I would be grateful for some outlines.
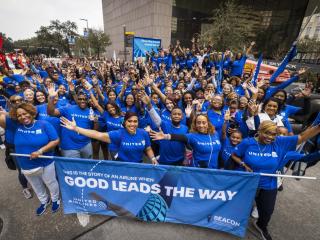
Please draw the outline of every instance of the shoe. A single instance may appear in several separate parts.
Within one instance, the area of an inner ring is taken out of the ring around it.
[[[256,206],[254,206],[251,213],[251,217],[256,219],[260,218],[259,217],[258,211]]]
[[[51,207],[52,213],[58,212],[57,211],[59,210],[61,203],[60,205],[60,200],[56,200],[58,201],[52,202],[52,209]]]
[[[33,197],[33,196],[29,188],[24,188],[22,191],[23,194],[26,199],[29,199]]]
[[[260,234],[262,239],[265,240],[272,240],[272,238],[268,232],[268,230],[267,229],[263,230],[258,226],[257,221],[255,221],[254,220],[253,225]]]
[[[51,199],[49,198],[48,197],[47,203],[43,204],[41,204],[39,208],[37,208],[36,212],[37,216],[39,216],[43,214],[46,210],[47,206],[51,203]]]
[[[6,149],[6,147],[3,143],[2,145],[1,143],[0,148],[2,150]]]

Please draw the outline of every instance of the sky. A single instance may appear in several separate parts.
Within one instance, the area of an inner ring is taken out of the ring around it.
[[[88,19],[89,28],[94,28],[103,30],[102,0],[0,0],[1,11],[0,32],[5,33],[7,37],[10,37],[14,40],[24,39],[36,36],[35,32],[40,29],[40,26],[47,26],[50,24],[50,20],[56,20],[65,21],[69,20],[75,22],[78,27],[78,33],[83,33],[83,28],[86,27],[86,22],[79,20],[81,18]]]

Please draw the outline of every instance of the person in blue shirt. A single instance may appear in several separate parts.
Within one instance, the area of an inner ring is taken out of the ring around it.
[[[224,169],[229,169],[244,170],[239,166],[234,166],[234,161],[232,161],[231,156],[235,150],[237,150],[238,143],[239,144],[242,140],[242,135],[240,131],[231,124],[230,125],[230,121],[232,121],[232,118],[229,110],[228,109],[225,113],[224,118],[225,121],[222,130],[222,138],[223,144],[222,142],[221,156],[223,163]]]
[[[293,105],[286,104],[287,98],[287,94],[285,90],[281,89],[277,91],[270,97],[272,97],[279,100],[280,104],[281,104],[280,115],[284,117],[284,118],[288,118],[293,115],[297,113],[301,110],[301,107],[291,106]]]
[[[78,127],[74,119],[71,121],[66,118],[62,117],[61,120],[62,126],[67,129],[90,138],[93,138],[108,143],[112,143],[116,144],[119,150],[116,158],[118,161],[140,163],[142,162],[144,152],[153,164],[158,164],[151,147],[150,139],[148,133],[144,130],[138,128],[138,117],[136,113],[132,112],[127,112],[124,118],[123,129],[116,130],[109,132],[99,132],[95,130],[85,129],[87,128]]]
[[[48,89],[49,95],[47,110],[49,116],[58,117],[62,116],[70,120],[74,118],[79,126],[89,129],[91,129],[95,126],[96,128],[98,124],[94,124],[94,116],[90,116],[92,115],[88,106],[88,98],[86,94],[80,91],[77,96],[77,105],[74,105],[58,108],[55,107],[55,101],[54,101],[58,94],[53,85]],[[61,142],[60,146],[62,150],[62,155],[65,157],[78,158],[82,157],[87,159],[92,158],[92,147],[91,143],[90,138],[80,135],[69,130],[65,128],[61,128]]]
[[[208,117],[211,123],[215,128],[215,129],[220,137],[222,133],[222,128],[224,121],[223,102],[223,100],[221,96],[220,95],[216,95],[212,98],[211,103],[211,105],[208,111],[207,110]]]
[[[239,53],[236,55],[235,59],[230,65],[231,69],[230,72],[230,76],[236,76],[241,78],[243,71],[244,66],[247,58],[247,55],[250,54],[252,48],[255,44],[255,42],[251,42],[250,46],[247,50],[245,54]]]
[[[152,106],[150,98],[145,94],[142,99],[142,100],[147,106],[149,114],[151,119],[158,129],[160,128],[165,134],[186,134],[188,131],[188,127],[180,123],[183,118],[183,113],[181,109],[177,107],[174,107],[171,112],[171,121],[162,121],[159,115],[156,110]],[[177,142],[159,141],[160,149],[160,154],[159,163],[169,165],[183,165],[184,158],[185,152],[185,146],[182,142]]]
[[[269,119],[261,123],[258,130],[258,134],[254,137],[245,139],[238,145],[238,149],[233,153],[232,158],[236,163],[244,167],[248,171],[252,172],[275,174],[278,169],[280,164],[283,164],[284,155],[289,151],[295,151],[296,146],[320,133],[320,126],[319,124],[308,129],[298,135],[292,136],[277,136],[277,125]],[[261,176],[256,197],[256,202],[259,215],[259,220],[253,224],[261,234],[264,239],[272,239],[268,231],[267,227],[274,209],[277,193],[277,178],[273,177]]]
[[[1,122],[5,122],[5,129],[6,127],[5,134],[5,142],[4,142],[6,149],[5,156],[5,160],[7,164],[14,163],[16,168],[18,171],[18,178],[19,182],[23,189],[22,191],[26,199],[27,198],[28,199],[32,197],[32,193],[28,187],[28,182],[24,175],[21,172],[21,168],[17,162],[15,157],[10,155],[11,153],[15,153],[14,138],[14,136],[18,123],[9,117],[6,112],[2,111],[1,114],[1,118],[5,117],[5,119],[1,120]],[[21,96],[17,95],[12,95],[10,98],[10,106],[14,108],[15,107],[22,103],[23,100]],[[12,166],[13,168],[14,170],[14,166]],[[10,111],[10,109],[7,110]]]
[[[40,155],[53,156],[53,150],[59,143],[58,135],[52,125],[45,121],[35,120],[36,112],[36,108],[30,104],[26,103],[21,103],[16,108],[12,108],[9,114],[11,118],[19,123],[16,127],[14,138],[15,152],[19,154],[30,154],[30,157],[24,157],[20,156],[16,157],[18,163],[21,168],[22,173],[24,174],[37,196],[41,203],[40,207],[35,211],[38,216],[43,214],[52,199],[52,212],[56,212],[60,208],[59,191],[59,186],[56,177],[54,163],[53,159],[49,158],[41,158]],[[10,127],[10,125],[6,126],[6,120],[2,117],[0,120],[0,125],[5,128]],[[47,194],[46,187],[50,190],[51,199]]]
[[[159,132],[151,131],[150,135],[153,140],[161,140],[180,141],[186,144],[190,145],[193,150],[193,167],[208,168],[218,169],[218,160],[219,152],[221,149],[221,145],[220,138],[216,131],[214,127],[210,122],[207,115],[203,114],[199,114],[192,121],[190,133],[184,134],[165,134],[161,131]]]

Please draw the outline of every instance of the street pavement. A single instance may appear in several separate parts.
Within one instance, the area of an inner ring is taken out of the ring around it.
[[[4,151],[0,150],[0,219],[0,240],[38,240],[42,239],[55,240],[73,239],[82,240],[92,239],[97,240],[113,239],[122,240],[128,239],[133,240],[167,239],[184,240],[199,239],[204,240],[208,239],[213,240],[227,240],[240,239],[231,235],[221,232],[203,228],[179,224],[157,223],[144,223],[133,219],[117,218],[112,218],[104,216],[91,216],[89,225],[84,228],[79,224],[75,215],[64,215],[62,208],[58,213],[52,214],[49,208],[44,215],[37,217],[34,210],[38,207],[39,203],[35,196],[28,200],[23,197],[20,186],[17,179],[17,171],[12,171],[7,169],[4,161]],[[269,230],[274,240],[320,240],[320,180],[312,181],[308,180],[298,181],[292,179],[284,181],[284,191],[279,192],[275,212],[272,217]],[[245,240],[251,240],[259,239],[257,232],[252,228],[251,219]],[[320,177],[320,163],[318,165],[308,170],[307,175]]]

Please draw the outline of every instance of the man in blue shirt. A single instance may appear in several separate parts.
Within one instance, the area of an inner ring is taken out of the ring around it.
[[[70,120],[75,119],[78,125],[84,128],[88,129],[92,129],[94,124],[94,116],[91,116],[90,111],[91,109],[88,108],[88,102],[87,95],[81,92],[77,96],[77,105],[66,106],[64,107],[56,108],[54,101],[58,93],[54,88],[54,86],[52,86],[48,89],[49,97],[47,110],[49,115],[57,117],[62,116]],[[62,155],[65,157],[80,158],[92,158],[92,147],[90,138],[78,134],[65,128],[62,128],[61,133],[61,143]]]

